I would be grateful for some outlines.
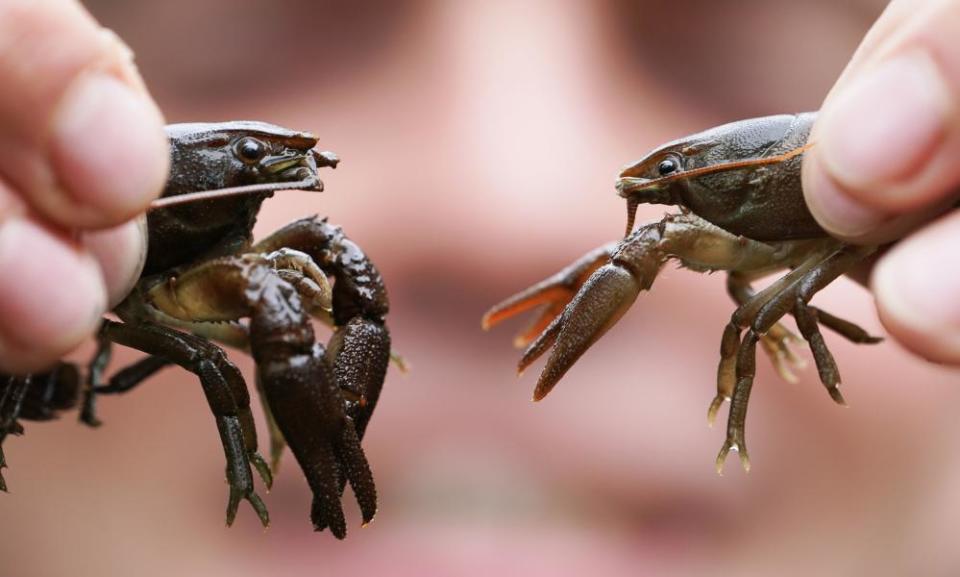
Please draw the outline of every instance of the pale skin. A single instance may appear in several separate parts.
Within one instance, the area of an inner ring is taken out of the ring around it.
[[[955,251],[960,242],[960,212],[953,210],[943,215],[945,207],[956,206],[960,179],[960,71],[960,49],[955,40],[960,32],[960,2],[953,0],[894,0],[870,31],[825,101],[811,139],[818,142],[804,161],[804,187],[808,205],[820,224],[835,236],[861,244],[903,239],[876,263],[870,282],[884,326],[896,340],[913,352],[931,361],[960,366],[960,260]]]
[[[167,175],[168,153],[162,117],[133,64],[131,51],[113,34],[102,27],[75,0],[1,0],[0,9],[0,115],[0,256],[3,273],[0,284],[0,371],[27,372],[41,369],[92,336],[102,314],[128,292],[139,274],[145,250],[145,230],[136,218],[160,192]]]

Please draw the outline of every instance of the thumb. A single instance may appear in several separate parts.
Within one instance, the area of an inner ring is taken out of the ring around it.
[[[820,223],[833,234],[854,242],[881,244],[897,239],[953,206],[960,197],[960,45],[960,0],[894,0],[871,30],[824,104],[811,140],[816,143],[803,163],[803,184],[809,208]],[[881,319],[892,335],[904,346],[924,358],[952,365],[960,365],[960,261],[955,254],[960,242],[960,211],[954,210],[901,241],[877,261],[871,281]]]
[[[132,54],[115,35],[102,28],[76,0],[0,0],[0,179],[9,185],[35,212],[62,228],[97,228],[120,224],[143,210],[159,193],[166,177],[169,152],[161,114],[143,86],[132,62]],[[10,211],[0,209],[0,220]]]
[[[931,0],[924,2],[895,0],[874,27],[858,54],[825,101],[811,140],[817,143],[804,161],[803,176],[808,205],[819,222],[831,233],[855,242],[874,243],[892,240],[956,201],[960,175],[960,66],[960,0]]]

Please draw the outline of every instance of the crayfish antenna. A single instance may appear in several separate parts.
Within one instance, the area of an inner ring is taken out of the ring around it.
[[[288,190],[305,190],[322,191],[322,183],[316,178],[307,178],[299,181],[262,183],[188,193],[162,197],[151,202],[149,206],[148,211],[196,202],[223,198]]]
[[[629,236],[634,227],[636,219],[636,215],[640,202],[635,198],[627,198],[627,220],[625,232],[625,237]]]

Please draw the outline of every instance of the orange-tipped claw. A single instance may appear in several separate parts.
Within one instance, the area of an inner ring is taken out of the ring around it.
[[[545,352],[551,348],[555,343],[561,327],[562,316],[556,315],[552,320],[545,330],[526,348],[518,364],[518,375],[522,373]]]
[[[614,325],[632,304],[641,290],[649,288],[666,258],[660,244],[663,233],[659,222],[641,228],[621,243],[610,243],[585,255],[564,270],[493,307],[483,318],[483,327],[487,328],[505,319],[539,305],[546,305],[545,309],[529,329],[517,336],[515,345],[528,345],[517,367],[521,373],[547,351],[553,349],[535,387],[534,400],[538,401],[545,397],[576,361],[610,328]]]
[[[526,330],[515,336],[513,343],[514,347],[519,348],[523,348],[528,346],[544,332],[551,324],[556,319],[561,315],[565,307],[575,294],[571,293],[562,300],[558,300],[546,307],[540,315]]]
[[[574,296],[576,287],[571,288],[560,285],[555,277],[551,277],[507,299],[491,308],[483,317],[481,322],[483,330],[488,330],[492,327],[509,318],[516,316],[541,305],[548,305],[543,314],[526,330],[517,336],[515,343],[523,341],[518,347],[526,345],[541,332]],[[550,311],[555,311],[551,316]]]
[[[569,266],[552,276],[512,296],[491,308],[483,317],[481,323],[483,329],[487,330],[505,320],[542,305],[546,305],[545,309],[528,328],[516,336],[513,344],[518,348],[526,347],[561,313],[577,292],[595,270],[608,260],[617,243],[610,243],[588,253]]]
[[[549,342],[554,340],[553,349],[541,374],[534,392],[534,401],[543,399],[576,361],[611,327],[618,321],[635,300],[642,287],[631,271],[619,264],[609,263],[593,273],[564,311],[561,317],[545,331],[545,346],[539,340],[532,345],[522,362],[527,365],[548,348]]]

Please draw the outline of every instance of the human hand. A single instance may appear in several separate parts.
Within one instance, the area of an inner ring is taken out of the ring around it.
[[[17,373],[39,370],[78,345],[96,329],[101,315],[132,287],[142,266],[146,246],[144,225],[134,219],[159,194],[167,175],[169,156],[161,115],[134,67],[129,49],[112,33],[101,27],[76,0],[0,0],[0,149],[0,370]]]
[[[946,211],[960,200],[960,44],[960,0],[894,0],[870,31],[826,99],[811,138],[815,142],[802,167],[807,204],[821,225],[834,235],[859,243],[880,243],[902,238],[873,268],[871,283],[881,320],[892,335],[908,349],[932,361],[960,365],[960,210]],[[916,227],[936,216],[931,223]]]

